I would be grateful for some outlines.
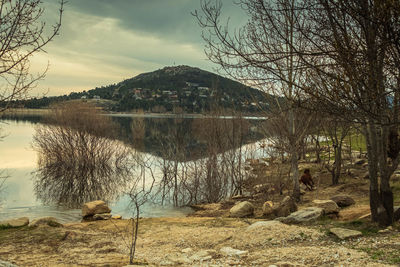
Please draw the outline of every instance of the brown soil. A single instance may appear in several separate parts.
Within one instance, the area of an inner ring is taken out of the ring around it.
[[[227,218],[229,209],[236,201],[232,200],[221,203],[197,207],[196,217],[176,218],[146,218],[140,220],[136,254],[136,262],[153,266],[167,265],[196,266],[268,266],[273,264],[280,266],[399,266],[400,260],[400,224],[382,233],[378,232],[379,228],[365,219],[360,221],[359,218],[369,213],[368,200],[368,182],[358,176],[345,176],[345,184],[330,186],[329,174],[318,171],[317,189],[304,195],[299,206],[311,206],[312,199],[327,199],[336,194],[350,194],[355,200],[357,204],[341,210],[337,219],[326,218],[314,223],[300,226],[296,225],[281,225],[264,228],[248,229],[249,225],[262,219],[239,219]],[[35,228],[29,227],[14,229],[0,229],[0,259],[22,266],[123,266],[128,264],[131,225],[129,220],[109,220],[92,222],[67,224],[62,227],[39,226]],[[342,241],[328,233],[330,227],[341,227],[363,231],[363,236],[350,240]],[[226,256],[220,250],[223,246],[248,252],[241,256]],[[257,211],[259,215],[263,199],[251,200],[258,205]],[[210,215],[219,217],[201,217]],[[365,172],[360,167],[360,173]],[[312,169],[313,174],[318,170]]]
[[[326,229],[320,225],[297,226],[283,225],[267,228],[246,229],[257,220],[251,219],[213,218],[195,218],[161,218],[141,219],[140,224],[136,258],[138,262],[146,263],[152,266],[164,265],[205,266],[228,266],[232,265],[253,266],[268,266],[272,264],[284,266],[322,266],[326,264],[330,265],[359,266],[389,266],[382,263],[379,259],[367,254],[368,250],[385,250],[389,247],[391,252],[400,250],[400,232],[393,230],[389,233],[366,236],[350,241],[339,241],[335,238],[325,233]],[[22,266],[123,266],[128,264],[130,220],[111,220],[85,223],[68,224],[57,228],[46,226],[41,226],[34,228],[27,227],[16,229],[0,230],[0,259]],[[243,256],[225,256],[220,253],[221,247],[230,247],[249,252]],[[187,259],[201,251],[206,251],[211,257],[203,261]],[[189,247],[192,252],[181,252]],[[293,265],[281,265],[288,262]],[[393,263],[400,258],[393,258]]]

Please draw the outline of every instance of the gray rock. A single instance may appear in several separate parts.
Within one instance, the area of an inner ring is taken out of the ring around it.
[[[0,267],[18,267],[18,266],[9,262],[3,261],[4,260],[0,260]]]
[[[270,229],[273,227],[278,227],[283,224],[279,221],[277,220],[273,220],[271,221],[262,221],[256,222],[247,227],[246,231],[251,231],[265,229]]]
[[[25,226],[29,224],[29,218],[25,217],[21,217],[21,218],[14,219],[2,221],[0,221],[0,226],[7,227],[20,227]]]
[[[345,207],[350,206],[355,204],[355,203],[354,199],[347,195],[337,195],[335,196],[334,196],[330,199],[333,201],[340,207]]]
[[[94,215],[96,214],[109,213],[111,212],[111,210],[104,201],[98,200],[96,201],[88,202],[83,205],[82,210],[82,216],[84,217]]]
[[[332,233],[338,237],[338,238],[343,240],[346,239],[360,236],[363,234],[359,231],[342,228],[331,228],[330,231]]]
[[[97,214],[93,215],[93,219],[96,220],[108,220],[112,218],[112,215],[109,213],[103,213],[101,214]]]
[[[324,214],[336,214],[338,213],[340,209],[338,205],[332,200],[313,200],[314,207],[315,206],[321,208],[324,210]]]
[[[230,209],[230,217],[244,217],[248,216],[253,215],[254,209],[254,208],[253,204],[247,201],[244,201],[237,204]]]
[[[197,252],[188,258],[190,259],[188,260],[197,261],[205,261],[210,260],[212,259],[212,255],[211,255],[209,250],[201,250]],[[213,251],[214,253],[215,255],[215,251]]]
[[[36,219],[30,222],[29,226],[31,226],[48,225],[48,226],[57,227],[61,226],[63,225],[59,223],[56,218],[52,217],[45,217],[37,219]]]
[[[307,207],[309,208],[305,208],[293,213],[286,217],[282,218],[278,218],[277,220],[285,223],[300,223],[307,222],[315,220],[319,218],[323,215],[323,211],[324,212],[322,208],[314,207]]]
[[[239,257],[248,253],[248,251],[244,251],[236,249],[234,249],[230,247],[223,247],[220,249],[220,253],[225,256],[237,256]]]
[[[293,212],[297,211],[297,206],[295,202],[290,196],[286,196],[280,204],[280,205],[275,208],[273,212],[275,216],[280,217],[285,217],[289,215]]]

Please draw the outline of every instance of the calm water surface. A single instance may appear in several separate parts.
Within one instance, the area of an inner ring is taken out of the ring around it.
[[[36,198],[34,187],[34,177],[33,173],[37,167],[37,155],[32,146],[32,141],[35,124],[40,123],[41,118],[37,116],[0,120],[1,135],[6,135],[0,142],[0,170],[3,170],[3,174],[8,176],[0,193],[0,220],[25,216],[31,219],[49,216],[55,217],[62,222],[80,221],[80,210],[56,206],[46,205]],[[201,153],[204,143],[191,128],[196,126],[195,120],[201,119],[189,117],[184,119],[164,118],[154,118],[138,118],[145,121],[146,129],[143,147],[133,147],[155,158],[160,155],[160,142],[167,142],[161,138],[169,135],[178,127],[189,135],[188,145],[192,154],[185,156],[193,160],[202,157]],[[142,205],[141,212],[141,217],[170,217],[185,216],[191,212],[191,208],[177,208],[170,205],[149,204]],[[122,194],[117,200],[109,204],[113,214],[119,214],[126,218],[132,216],[129,198]],[[126,143],[132,138],[130,130],[134,118],[127,116],[113,116],[113,120],[118,122],[122,130],[120,140]],[[246,143],[250,144],[261,139],[255,132],[251,132],[245,136]],[[253,125],[255,120],[249,120]],[[231,118],[220,118],[224,120]],[[154,133],[157,133],[157,139]]]
[[[63,222],[79,221],[81,218],[79,209],[70,209],[61,207],[44,205],[41,201],[36,198],[34,191],[33,175],[32,172],[35,171],[37,163],[37,155],[31,146],[34,129],[34,123],[26,121],[4,120],[0,123],[1,129],[1,133],[5,136],[0,143],[0,170],[3,170],[3,175],[9,175],[6,180],[0,193],[0,220],[25,216],[31,219],[49,216],[55,217]],[[142,217],[174,217],[187,215],[191,210],[188,208],[175,208],[171,206],[163,206],[155,204],[146,204],[142,207],[141,214]],[[119,214],[126,218],[133,216],[129,205],[129,198],[125,196],[121,196],[118,201],[111,203],[110,207],[113,214]]]

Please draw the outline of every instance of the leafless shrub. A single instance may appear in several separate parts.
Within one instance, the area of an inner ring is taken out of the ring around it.
[[[35,173],[35,189],[37,196],[45,202],[50,202],[70,206],[76,206],[88,201],[99,199],[110,200],[114,198],[123,186],[127,183],[130,173],[130,151],[121,142],[111,139],[111,134],[116,127],[108,117],[102,116],[95,107],[82,103],[68,103],[53,107],[49,120],[50,124],[43,124],[36,126],[33,141],[33,147],[38,153],[38,169]]]

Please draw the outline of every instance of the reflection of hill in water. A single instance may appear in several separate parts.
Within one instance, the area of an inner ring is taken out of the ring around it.
[[[252,130],[256,126],[262,121],[258,120],[240,120],[216,118],[144,118],[114,117],[113,119],[121,125],[121,136],[125,142],[129,143],[137,150],[165,158],[172,156],[178,157],[178,161],[192,160],[206,156],[206,151],[209,147],[210,143],[214,143],[218,152],[222,152],[246,144],[254,142],[263,138],[261,134]],[[221,140],[219,143],[216,139]]]
[[[251,130],[263,121],[259,120],[240,120],[216,118],[163,118],[112,116],[113,121],[118,123],[120,127],[120,132],[117,138],[125,143],[129,144],[139,151],[147,153],[164,158],[176,157],[179,161],[194,160],[205,156],[211,142],[215,142],[216,149],[220,152],[236,148],[242,145],[255,142],[263,138],[262,134]],[[0,119],[21,122],[28,122],[34,124],[41,123],[45,123],[44,116],[40,115],[17,115],[3,114]],[[221,142],[216,142],[217,137]]]

